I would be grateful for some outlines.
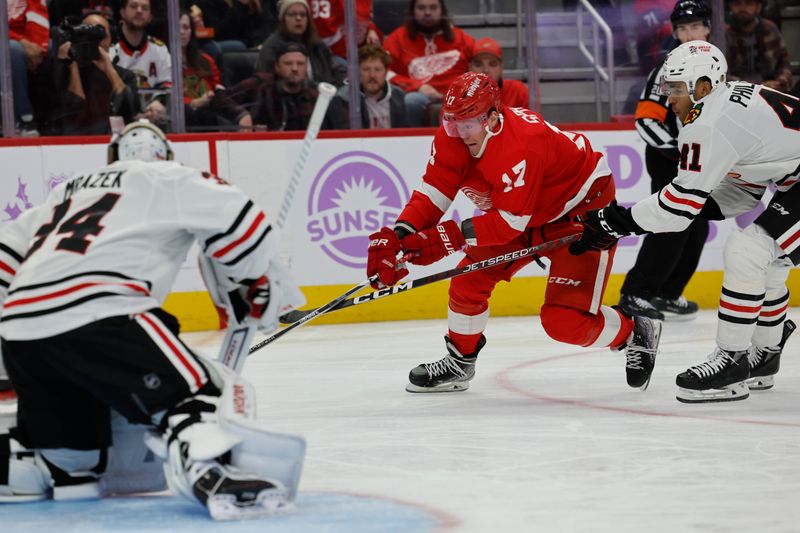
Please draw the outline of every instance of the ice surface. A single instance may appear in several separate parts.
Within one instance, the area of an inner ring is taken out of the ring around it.
[[[773,390],[752,393],[748,400],[723,404],[687,405],[675,401],[675,375],[702,361],[714,346],[716,312],[704,311],[693,323],[665,323],[660,354],[649,390],[643,392],[626,387],[623,356],[616,352],[576,348],[547,339],[536,317],[490,319],[486,346],[478,360],[476,377],[466,393],[412,394],[403,391],[410,368],[444,356],[444,320],[301,327],[251,356],[243,373],[257,386],[260,422],[274,430],[305,435],[309,445],[296,516],[261,521],[262,531],[414,531],[445,530],[477,532],[718,532],[729,531],[800,532],[800,335],[789,340]],[[174,498],[161,498],[152,511],[171,531],[214,531],[228,524],[211,524],[201,510]],[[141,505],[138,516],[149,516],[144,497],[83,504],[87,519],[96,511],[103,528],[134,528],[123,518],[132,513],[114,506]],[[10,519],[25,531],[28,518],[65,530],[61,519],[74,511],[50,502],[19,507],[43,510],[22,515],[0,506],[4,532]],[[185,341],[202,353],[213,354],[223,335],[211,332],[184,335]],[[251,531],[252,523],[230,531]],[[798,319],[798,308],[788,314]]]

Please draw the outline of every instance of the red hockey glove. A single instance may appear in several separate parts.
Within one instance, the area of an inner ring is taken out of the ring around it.
[[[398,268],[398,261],[397,256],[401,251],[401,244],[395,232],[391,228],[383,227],[380,231],[369,236],[370,240],[368,250],[367,277],[377,274],[380,281],[372,283],[373,288],[379,289],[385,286],[392,286],[408,274],[408,270],[403,267]]]
[[[403,251],[407,254],[409,262],[416,265],[429,265],[447,256],[459,251],[465,246],[466,242],[461,230],[455,221],[449,220],[432,228],[409,235],[402,240]]]

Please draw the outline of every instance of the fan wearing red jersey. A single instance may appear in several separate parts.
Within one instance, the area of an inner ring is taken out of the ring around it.
[[[588,210],[611,203],[616,195],[612,175],[602,154],[593,150],[584,135],[559,131],[530,109],[503,107],[496,83],[484,74],[469,72],[458,77],[449,87],[443,103],[443,122],[436,134],[422,184],[415,190],[392,230],[387,227],[370,237],[368,275],[378,274],[382,283],[390,286],[406,273],[399,266],[397,256],[414,264],[426,265],[465,248],[463,265],[579,232],[582,226],[573,220]],[[652,373],[661,324],[641,317],[632,318],[601,304],[615,249],[609,250],[589,252],[577,260],[564,248],[547,253],[551,263],[541,321],[548,336],[561,342],[589,347],[609,347],[626,350],[628,385],[645,389]],[[483,334],[489,318],[489,299],[497,282],[506,281],[533,259],[529,258],[451,279],[449,295],[447,355],[438,361],[417,366],[411,371],[408,392],[441,392],[466,390],[474,374],[477,355],[487,342]],[[439,222],[460,190],[484,213],[459,223],[452,221]]]

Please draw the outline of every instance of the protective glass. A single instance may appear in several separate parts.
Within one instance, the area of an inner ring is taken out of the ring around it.
[[[662,76],[659,86],[659,93],[664,96],[671,97],[669,96],[682,97],[689,96],[690,92],[685,82],[667,82]]]
[[[458,120],[448,119],[447,118],[443,119],[443,126],[448,136],[459,138],[469,138],[484,130],[488,122],[488,118],[485,114],[481,116]]]

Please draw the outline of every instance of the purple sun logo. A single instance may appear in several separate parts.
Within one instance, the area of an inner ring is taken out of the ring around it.
[[[308,220],[306,228],[312,242],[318,244],[327,255],[338,263],[355,268],[365,268],[369,235],[384,226],[392,226],[409,198],[409,191],[398,170],[385,159],[369,152],[354,151],[344,153],[334,158],[324,165],[313,181],[308,200]]]

